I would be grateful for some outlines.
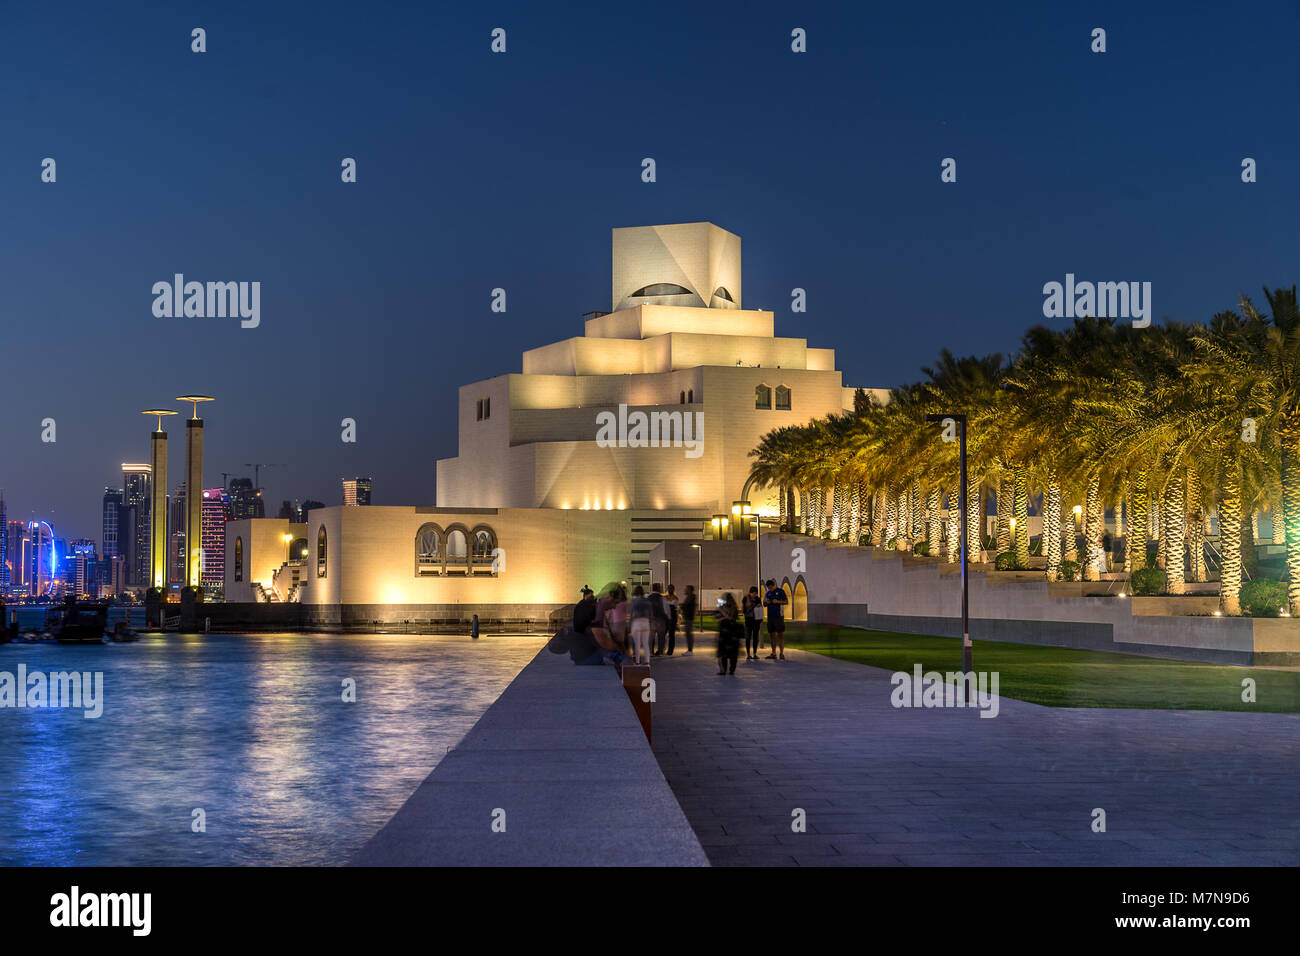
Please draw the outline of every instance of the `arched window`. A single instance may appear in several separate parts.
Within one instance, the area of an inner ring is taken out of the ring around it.
[[[469,569],[469,541],[467,531],[461,526],[453,526],[447,529],[445,537],[446,569],[448,574],[466,574]]]
[[[714,296],[729,302],[735,302],[729,291],[724,288],[726,287],[720,287],[714,292]]]
[[[317,571],[318,577],[322,578],[326,577],[327,557],[327,538],[325,526],[321,525],[318,531],[317,544]]]
[[[671,283],[654,283],[646,286],[632,293],[631,297],[650,297],[672,295],[693,295],[689,290],[679,285]]]
[[[471,560],[471,569],[474,574],[492,574],[496,572],[495,562],[497,543],[495,532],[489,527],[485,526],[478,526],[473,530],[471,542],[472,547]]]
[[[772,389],[763,383],[755,387],[755,409],[772,409]]]
[[[443,571],[442,530],[436,525],[432,524],[425,524],[418,531],[416,537],[416,575],[440,575]]]
[[[239,582],[243,580],[243,545],[242,536],[236,536],[234,546],[234,565],[233,572],[235,581]]]
[[[687,404],[694,404],[694,396],[693,389],[689,389],[688,393]]]
[[[685,391],[680,392],[680,404],[686,404],[687,397]]]
[[[782,385],[778,385],[775,390],[775,408],[778,410],[791,410],[791,391],[789,387]]]

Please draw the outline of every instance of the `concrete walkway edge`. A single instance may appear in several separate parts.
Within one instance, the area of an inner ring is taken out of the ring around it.
[[[709,866],[708,859],[646,741],[631,704],[612,667],[577,667],[564,655],[553,655],[543,647],[455,748],[447,754],[401,808],[359,851],[348,865],[363,866]]]

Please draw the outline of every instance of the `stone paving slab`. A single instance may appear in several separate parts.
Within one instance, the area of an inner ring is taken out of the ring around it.
[[[785,662],[739,662],[736,677],[717,677],[710,638],[702,639],[694,657],[655,660],[654,753],[713,865],[1300,865],[1300,715],[1228,712],[1050,708],[1002,697],[997,718],[980,718],[974,710],[892,708],[890,671],[794,650]],[[791,832],[791,811],[806,810],[807,833]],[[1107,811],[1107,833],[1091,831],[1093,808]]]
[[[708,859],[655,760],[629,700],[611,667],[575,667],[565,655],[552,655],[543,648],[456,747],[450,751],[393,817],[353,858],[351,865],[372,866],[708,866]],[[505,832],[492,831],[495,810],[505,810]]]

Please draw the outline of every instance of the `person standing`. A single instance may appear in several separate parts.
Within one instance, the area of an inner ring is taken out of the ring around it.
[[[687,646],[684,656],[693,656],[693,649],[694,637],[693,633],[694,621],[697,608],[697,598],[694,585],[687,584],[685,595],[681,603],[681,612]]]
[[[647,597],[651,610],[651,624],[654,650],[652,656],[664,656],[668,629],[668,617],[667,608],[663,598],[661,583],[656,582],[652,586],[652,593]]]
[[[629,623],[634,655],[637,664],[649,664],[650,652],[652,613],[650,601],[645,598],[643,588],[639,585],[634,587],[628,609]]]
[[[665,603],[668,616],[667,629],[667,647],[666,656],[672,656],[674,651],[676,633],[679,615],[678,598],[675,592],[675,587],[670,583],[667,587],[667,594],[663,599]]]
[[[743,624],[739,621],[740,611],[732,594],[727,592],[718,611],[718,640],[717,655],[719,668],[718,676],[729,674],[734,676],[739,654],[740,643],[744,631]]]
[[[760,627],[763,615],[762,605],[757,586],[751,586],[748,593],[743,597],[742,606],[746,637],[746,661],[759,660]]]
[[[783,606],[789,603],[783,589],[776,587],[774,580],[768,580],[766,584],[767,590],[762,601],[766,611],[770,647],[772,652],[767,659],[772,660],[778,659],[777,655],[779,650],[779,659],[784,661],[784,636],[785,626],[783,612]]]

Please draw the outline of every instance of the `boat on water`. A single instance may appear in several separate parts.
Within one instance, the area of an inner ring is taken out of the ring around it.
[[[108,605],[104,603],[94,603],[80,604],[70,600],[63,606],[61,618],[55,626],[54,633],[60,644],[103,644],[106,630]]]

